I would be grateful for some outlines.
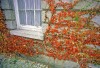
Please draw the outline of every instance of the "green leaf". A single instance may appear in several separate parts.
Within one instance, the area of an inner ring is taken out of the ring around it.
[[[76,14],[76,18],[75,16],[74,21],[79,21],[79,18]]]

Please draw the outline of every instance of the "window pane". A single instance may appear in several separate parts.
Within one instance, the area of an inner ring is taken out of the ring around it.
[[[33,9],[34,9],[34,6],[35,0],[30,0],[30,8]]]
[[[35,9],[41,9],[41,0],[35,0]]]
[[[26,25],[26,18],[25,11],[19,11],[20,23],[22,25]]]
[[[20,10],[21,9],[25,9],[25,5],[24,0],[17,0],[18,2],[18,9]]]
[[[26,9],[31,10],[29,9],[34,9],[34,0],[25,0],[26,4]]]
[[[41,18],[41,11],[36,9],[41,9],[41,0],[17,0],[18,2],[18,8],[19,12],[20,24],[23,25],[27,25],[40,26]],[[34,6],[35,6],[35,7],[34,8]],[[34,12],[35,12],[35,13],[34,14]]]
[[[36,26],[40,26],[41,18],[41,11],[37,11],[36,9],[35,14],[35,20],[34,25]]]
[[[30,25],[34,25],[34,11],[31,11],[27,10],[27,24]]]

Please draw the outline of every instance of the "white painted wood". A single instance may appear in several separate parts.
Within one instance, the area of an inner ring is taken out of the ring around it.
[[[10,32],[11,34],[25,37],[37,39],[43,40],[43,31],[42,26],[38,26],[24,25],[24,26],[20,24],[20,21],[18,8],[18,4],[17,0],[13,0],[14,5],[15,9],[15,13],[17,25],[17,29],[15,30],[11,30]],[[33,8],[34,12],[34,20],[35,20],[35,3],[34,6],[34,10]],[[25,11],[26,9],[26,4],[25,0],[24,0],[25,4]],[[36,9],[37,10],[41,11],[40,10],[42,9]],[[26,22],[27,22],[27,18],[26,18]],[[29,10],[31,10],[30,8]],[[27,15],[25,16],[27,17]],[[26,14],[27,14],[27,13],[26,12]],[[35,22],[35,21],[34,21],[34,22]],[[26,24],[27,24],[27,23],[26,23]]]
[[[35,2],[34,4],[34,24],[35,22]]]
[[[24,0],[25,5],[25,9],[26,19],[26,24],[28,24],[27,21],[28,23],[27,18],[26,6],[26,1]]]
[[[18,3],[17,0],[13,0],[14,3],[14,7],[15,7],[16,22],[17,22],[17,27],[18,29],[28,29],[29,30],[30,27],[36,28],[36,30],[41,28],[40,27],[36,27],[36,26],[29,26],[29,25],[26,25],[24,26],[20,24],[19,11],[18,11]],[[35,4],[34,4],[34,22],[35,22]],[[25,3],[25,10],[26,10],[26,3]],[[26,22],[27,22],[27,15],[26,15]],[[36,9],[36,10],[41,10],[41,9]],[[29,26],[29,27],[26,27],[26,26]],[[26,11],[25,12],[27,14]],[[25,0],[24,1],[25,2]],[[30,9],[29,9],[30,10]],[[27,24],[27,23],[26,23]],[[26,28],[25,28],[26,27]],[[31,29],[30,29],[31,30]]]
[[[20,26],[20,21],[19,16],[18,5],[17,0],[13,0],[14,5],[15,9],[14,8],[15,12],[15,14],[17,26],[18,29]]]
[[[29,25],[21,26],[21,24],[19,29],[29,30],[38,31],[42,32],[42,26],[31,26]]]
[[[43,32],[36,31],[28,30],[22,30],[18,29],[16,30],[11,30],[10,32],[12,35],[16,35],[24,37],[36,39],[43,40],[44,36]]]
[[[37,27],[34,27],[34,29],[32,28],[34,30],[30,30],[31,28],[30,26],[29,30],[27,29],[20,29],[12,30],[9,32],[13,35],[16,35],[24,37],[32,38],[35,39],[44,40],[44,34],[47,28],[48,24],[42,24],[42,27],[38,27],[38,30]]]

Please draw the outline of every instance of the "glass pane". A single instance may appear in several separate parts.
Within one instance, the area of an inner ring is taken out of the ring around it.
[[[35,0],[30,0],[30,9],[34,9],[34,6]]]
[[[24,0],[17,0],[18,2],[18,9],[20,10],[21,9],[25,9],[25,5]]]
[[[40,26],[41,18],[41,11],[37,11],[36,9],[35,14],[35,20],[34,25],[36,26]]]
[[[31,10],[29,9],[34,9],[34,0],[25,0],[26,4],[26,9]]]
[[[26,4],[26,9],[30,9],[30,0],[25,0]]]
[[[27,24],[30,25],[34,25],[34,11],[28,11],[27,9]]]
[[[41,9],[41,0],[35,0],[35,9]]]
[[[25,11],[19,11],[20,23],[22,25],[26,25],[26,18]]]

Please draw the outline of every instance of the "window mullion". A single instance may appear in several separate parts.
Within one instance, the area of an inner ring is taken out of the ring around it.
[[[40,11],[39,9],[40,13],[40,25],[42,25],[41,18],[41,10],[42,12],[41,6],[41,2],[43,1],[40,0]]]
[[[24,0],[25,6],[25,10],[26,20],[25,18],[26,22],[26,26],[27,24],[27,13],[26,9],[27,11],[26,6],[26,0]]]
[[[36,22],[35,21],[35,2],[37,1],[34,0],[34,26]]]

